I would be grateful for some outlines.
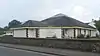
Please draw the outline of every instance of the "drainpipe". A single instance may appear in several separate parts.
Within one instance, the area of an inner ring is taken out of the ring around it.
[[[28,28],[26,28],[26,36],[28,39]]]
[[[76,29],[74,27],[74,38],[76,38]]]

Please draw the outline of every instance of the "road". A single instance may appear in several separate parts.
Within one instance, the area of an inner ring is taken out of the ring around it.
[[[53,55],[41,53],[28,51],[17,49],[9,48],[5,47],[1,47],[0,45],[0,56],[55,56],[57,55]]]
[[[0,56],[57,56],[59,55],[52,55],[49,53],[58,54],[60,55],[58,56],[64,55],[67,56],[100,56],[100,53],[84,52],[73,50],[62,49],[48,48],[40,47],[30,46],[26,46],[20,45],[8,44],[0,43]],[[27,50],[34,50],[32,51],[25,51]],[[35,52],[35,51],[39,51],[40,52]],[[46,53],[41,53],[44,52]],[[50,54],[45,54],[48,53]],[[15,48],[15,49],[14,50],[14,48]],[[17,48],[17,49],[16,50],[16,48]]]

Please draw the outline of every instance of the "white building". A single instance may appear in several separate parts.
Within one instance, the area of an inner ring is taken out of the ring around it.
[[[22,26],[23,27],[13,28],[12,27],[13,32],[13,36],[16,37],[32,38],[43,38],[56,36],[58,38],[78,38],[76,37],[82,34],[86,36],[89,35],[92,37],[96,36],[96,29],[93,27],[89,25],[84,23],[72,18],[62,14],[58,14],[54,16],[47,19],[41,21],[37,21],[31,20],[25,22]]]
[[[96,28],[94,20],[92,18],[92,22],[90,22],[87,24],[93,27]],[[96,34],[100,35],[99,31],[96,29]]]
[[[4,31],[7,33],[4,35],[13,35],[13,31],[11,30],[7,31]]]

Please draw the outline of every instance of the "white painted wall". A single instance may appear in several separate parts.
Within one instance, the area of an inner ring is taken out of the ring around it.
[[[85,29],[86,31],[86,35],[83,28],[82,30],[81,28],[81,34],[83,34],[84,35],[85,33],[85,37],[90,34],[89,31],[91,30]],[[96,35],[96,30],[92,30],[91,33],[91,37],[97,36]],[[76,38],[78,36],[79,30],[80,29],[76,29]]]
[[[81,32],[80,29],[76,29],[76,37],[80,35],[78,34],[83,34],[84,35],[85,34],[84,29],[81,29]]]
[[[17,29],[19,30],[14,30],[14,35],[12,36],[17,37],[26,37],[26,30],[24,29]]]
[[[39,31],[39,36],[40,38],[53,37],[55,35],[58,37],[56,38],[61,38],[61,35],[62,33],[60,28],[40,28]],[[24,29],[17,29],[19,30],[14,30],[14,35],[12,36],[17,37],[26,37],[26,30]],[[36,37],[36,33],[35,29],[28,29],[28,36],[29,38],[33,38]],[[67,29],[67,31],[65,31],[69,37],[70,39],[70,37],[74,37],[74,29]],[[91,31],[91,35],[94,36],[96,36],[96,31]],[[75,33],[76,31],[76,38],[78,35],[79,29],[76,29]],[[88,35],[89,34],[89,30],[86,30],[86,35]],[[81,30],[81,33],[84,34],[84,30]]]
[[[39,30],[39,32],[40,38],[53,37],[55,35],[58,37],[56,38],[61,38],[61,29],[48,28],[43,28]]]
[[[78,33],[79,29],[76,29],[75,32],[76,32],[76,36],[75,37],[79,36],[78,35]]]
[[[67,32],[68,36],[70,37],[74,37],[74,29],[68,29]]]
[[[86,30],[86,35],[89,35],[89,30]]]
[[[28,29],[28,38],[35,38],[36,37],[36,33],[35,29]]]
[[[96,35],[96,31],[94,30],[95,31],[91,31],[91,37],[97,36]]]
[[[85,32],[84,34],[84,29],[81,29],[81,34],[83,34],[84,36]]]

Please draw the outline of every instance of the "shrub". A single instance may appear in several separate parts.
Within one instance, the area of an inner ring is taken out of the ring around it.
[[[90,38],[90,35],[87,35],[86,38]]]
[[[78,38],[82,38],[86,37],[82,34],[81,34],[76,37]]]
[[[55,35],[51,38],[57,38],[57,36]]]
[[[100,35],[96,33],[96,38],[100,38]]]

